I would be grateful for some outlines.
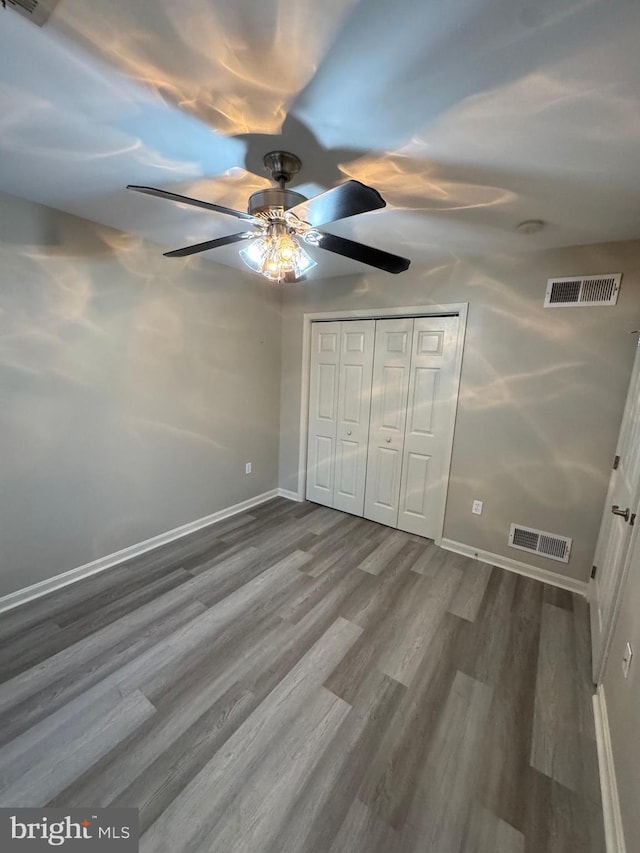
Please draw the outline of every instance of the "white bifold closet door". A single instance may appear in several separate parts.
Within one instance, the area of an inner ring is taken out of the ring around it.
[[[307,500],[333,507],[333,482],[337,425],[338,379],[340,352],[340,322],[312,324],[312,345],[309,408],[309,431],[307,465]]]
[[[452,316],[313,323],[307,469],[307,499],[429,538],[441,535],[447,486],[447,461],[451,443],[456,403],[455,358],[459,317]]]
[[[377,320],[376,327],[370,426],[364,514],[366,518],[397,528],[406,416],[414,320],[409,318]]]
[[[341,326],[340,367],[339,372],[335,463],[334,470],[334,508],[357,515],[363,515],[367,459],[375,327],[375,320],[343,322]]]
[[[458,316],[450,317],[424,317],[414,319],[412,351],[404,442],[398,520],[399,529],[431,538],[438,536],[442,527],[448,482],[447,473],[447,460],[454,423],[455,404],[454,359],[457,340]]]
[[[365,320],[340,323],[314,323],[312,327],[312,345],[307,473],[307,499],[356,515],[363,515],[375,327],[375,320]]]

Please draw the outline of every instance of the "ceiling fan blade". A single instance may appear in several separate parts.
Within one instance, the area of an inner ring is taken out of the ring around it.
[[[410,264],[410,260],[378,249],[331,234],[322,233],[318,246],[321,248],[393,274],[397,274],[406,270]]]
[[[238,242],[255,237],[259,236],[260,232],[242,232],[215,239],[168,252],[162,254],[167,257],[183,257],[202,252],[222,246]]]
[[[176,202],[202,208],[208,210],[230,215],[240,219],[254,220],[254,217],[247,213],[218,205],[213,203],[177,194],[167,191],[150,187],[134,185],[128,185],[127,188],[141,193],[166,199]]]
[[[342,184],[293,207],[289,210],[302,220],[310,223],[314,227],[362,213],[386,207],[386,202],[376,190],[355,180],[350,180]]]

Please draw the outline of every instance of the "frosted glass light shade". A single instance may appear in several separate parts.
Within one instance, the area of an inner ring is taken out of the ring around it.
[[[310,256],[300,245],[295,237],[282,227],[276,228],[271,226],[266,235],[254,241],[239,252],[241,258],[250,269],[261,274],[272,281],[291,281],[299,278],[306,272],[316,266],[316,262]]]

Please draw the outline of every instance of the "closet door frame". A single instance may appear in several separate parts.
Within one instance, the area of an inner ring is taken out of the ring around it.
[[[312,323],[317,322],[378,319],[387,319],[405,317],[415,318],[429,316],[457,315],[459,319],[454,360],[454,371],[453,380],[454,400],[451,406],[444,469],[447,485],[438,523],[438,534],[434,541],[440,546],[444,521],[444,511],[448,489],[455,424],[459,394],[460,379],[468,310],[468,303],[453,303],[447,304],[412,306],[402,306],[390,308],[345,310],[341,311],[305,313],[303,317],[303,367],[302,371],[299,440],[298,483],[297,493],[286,494],[287,496],[302,502],[305,498],[307,468],[307,456],[309,401],[311,356],[311,341]]]

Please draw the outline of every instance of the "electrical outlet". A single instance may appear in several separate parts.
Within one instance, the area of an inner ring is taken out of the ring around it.
[[[622,662],[622,667],[625,680],[628,676],[633,655],[633,651],[631,646],[629,642],[627,642],[624,650]]]
[[[245,474],[251,474],[252,470],[252,464],[251,462],[247,462],[245,465]]]
[[[481,515],[483,508],[483,502],[479,500],[473,500],[472,507],[472,513],[474,514]]]

